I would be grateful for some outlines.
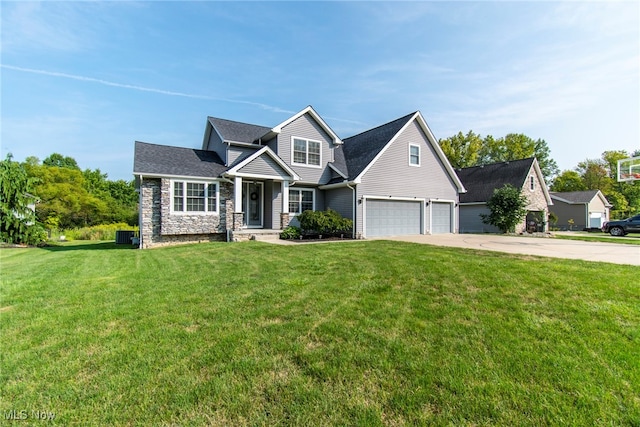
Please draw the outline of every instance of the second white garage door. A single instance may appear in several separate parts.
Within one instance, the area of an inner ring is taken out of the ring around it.
[[[432,204],[432,234],[452,233],[452,203],[434,202]]]
[[[366,202],[366,237],[372,237],[398,235],[421,234],[422,228],[422,202],[395,200],[384,200],[368,199]]]

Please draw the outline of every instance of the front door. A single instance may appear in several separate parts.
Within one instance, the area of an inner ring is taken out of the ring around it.
[[[249,228],[263,228],[263,183],[259,182],[243,182],[243,187],[242,198],[244,217],[244,225]]]

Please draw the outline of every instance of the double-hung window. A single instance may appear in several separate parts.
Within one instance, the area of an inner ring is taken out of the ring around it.
[[[319,141],[308,140],[306,139],[294,137],[292,147],[292,154],[293,164],[315,166],[321,166],[321,145]]]
[[[172,207],[173,212],[200,213],[218,213],[218,184],[209,182],[173,181],[173,202]]]
[[[412,166],[420,166],[420,146],[411,144],[409,146],[409,164]]]
[[[535,190],[535,181],[534,176],[530,176],[530,190],[533,191]]]
[[[299,214],[307,210],[314,210],[314,190],[310,189],[289,189],[289,213],[295,214]]]

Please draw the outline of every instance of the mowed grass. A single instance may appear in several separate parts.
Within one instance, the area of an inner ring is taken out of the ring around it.
[[[563,234],[555,234],[554,237],[559,239],[570,240],[575,240],[591,242],[599,242],[634,245],[640,245],[640,233],[631,233],[624,236],[611,236],[608,234],[603,233],[575,232]]]
[[[58,425],[555,425],[640,425],[640,284],[638,267],[499,254],[385,241],[279,246],[259,242],[202,244],[139,251],[108,244],[72,244],[56,248],[0,250],[2,280],[0,318],[2,346],[0,383],[2,422],[14,411],[52,412]]]

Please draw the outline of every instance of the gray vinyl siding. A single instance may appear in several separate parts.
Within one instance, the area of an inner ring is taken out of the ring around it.
[[[550,207],[550,211],[554,212],[558,217],[558,221],[555,226],[563,230],[567,230],[570,228],[569,219],[573,219],[574,223],[571,228],[574,230],[581,230],[587,226],[588,216],[588,212],[585,204],[568,204],[554,199],[554,205]],[[604,212],[604,206],[602,206],[602,210],[599,212]]]
[[[289,177],[289,175],[273,158],[268,155],[261,155],[237,171],[241,173],[281,177]]]
[[[498,228],[491,225],[486,224],[482,221],[481,214],[489,214],[490,212],[484,203],[480,205],[463,205],[459,207],[459,233],[499,233],[500,231]]]
[[[325,205],[327,209],[333,209],[345,218],[353,219],[353,192],[348,187],[325,191],[324,193],[325,199]]]
[[[207,143],[207,150],[216,152],[222,161],[226,161],[227,152],[226,149],[226,144],[221,140],[216,132],[212,129],[210,133],[209,139]]]
[[[256,152],[255,151],[260,147],[253,148],[247,147],[229,146],[227,151],[228,155],[227,165],[229,166],[234,165],[237,161],[245,158]]]
[[[331,138],[313,118],[309,114],[305,114],[293,122],[284,127],[278,137],[277,151],[276,152],[300,177],[302,183],[317,184],[323,184],[328,182],[331,178],[331,171],[327,164],[333,160],[333,142]],[[309,167],[292,164],[292,137],[296,137],[313,140],[321,142],[321,167]]]
[[[438,199],[457,202],[458,198],[457,188],[438,157],[421,128],[413,121],[407,127],[362,177],[362,182],[357,186],[358,198],[365,196],[377,196],[391,198],[419,198],[427,200]],[[420,167],[409,166],[409,144],[420,146]],[[362,233],[362,205],[358,205],[356,223],[357,232]],[[425,225],[430,224],[429,209],[425,209]],[[453,229],[457,231],[457,224],[453,223]],[[431,233],[427,228],[424,233]]]

